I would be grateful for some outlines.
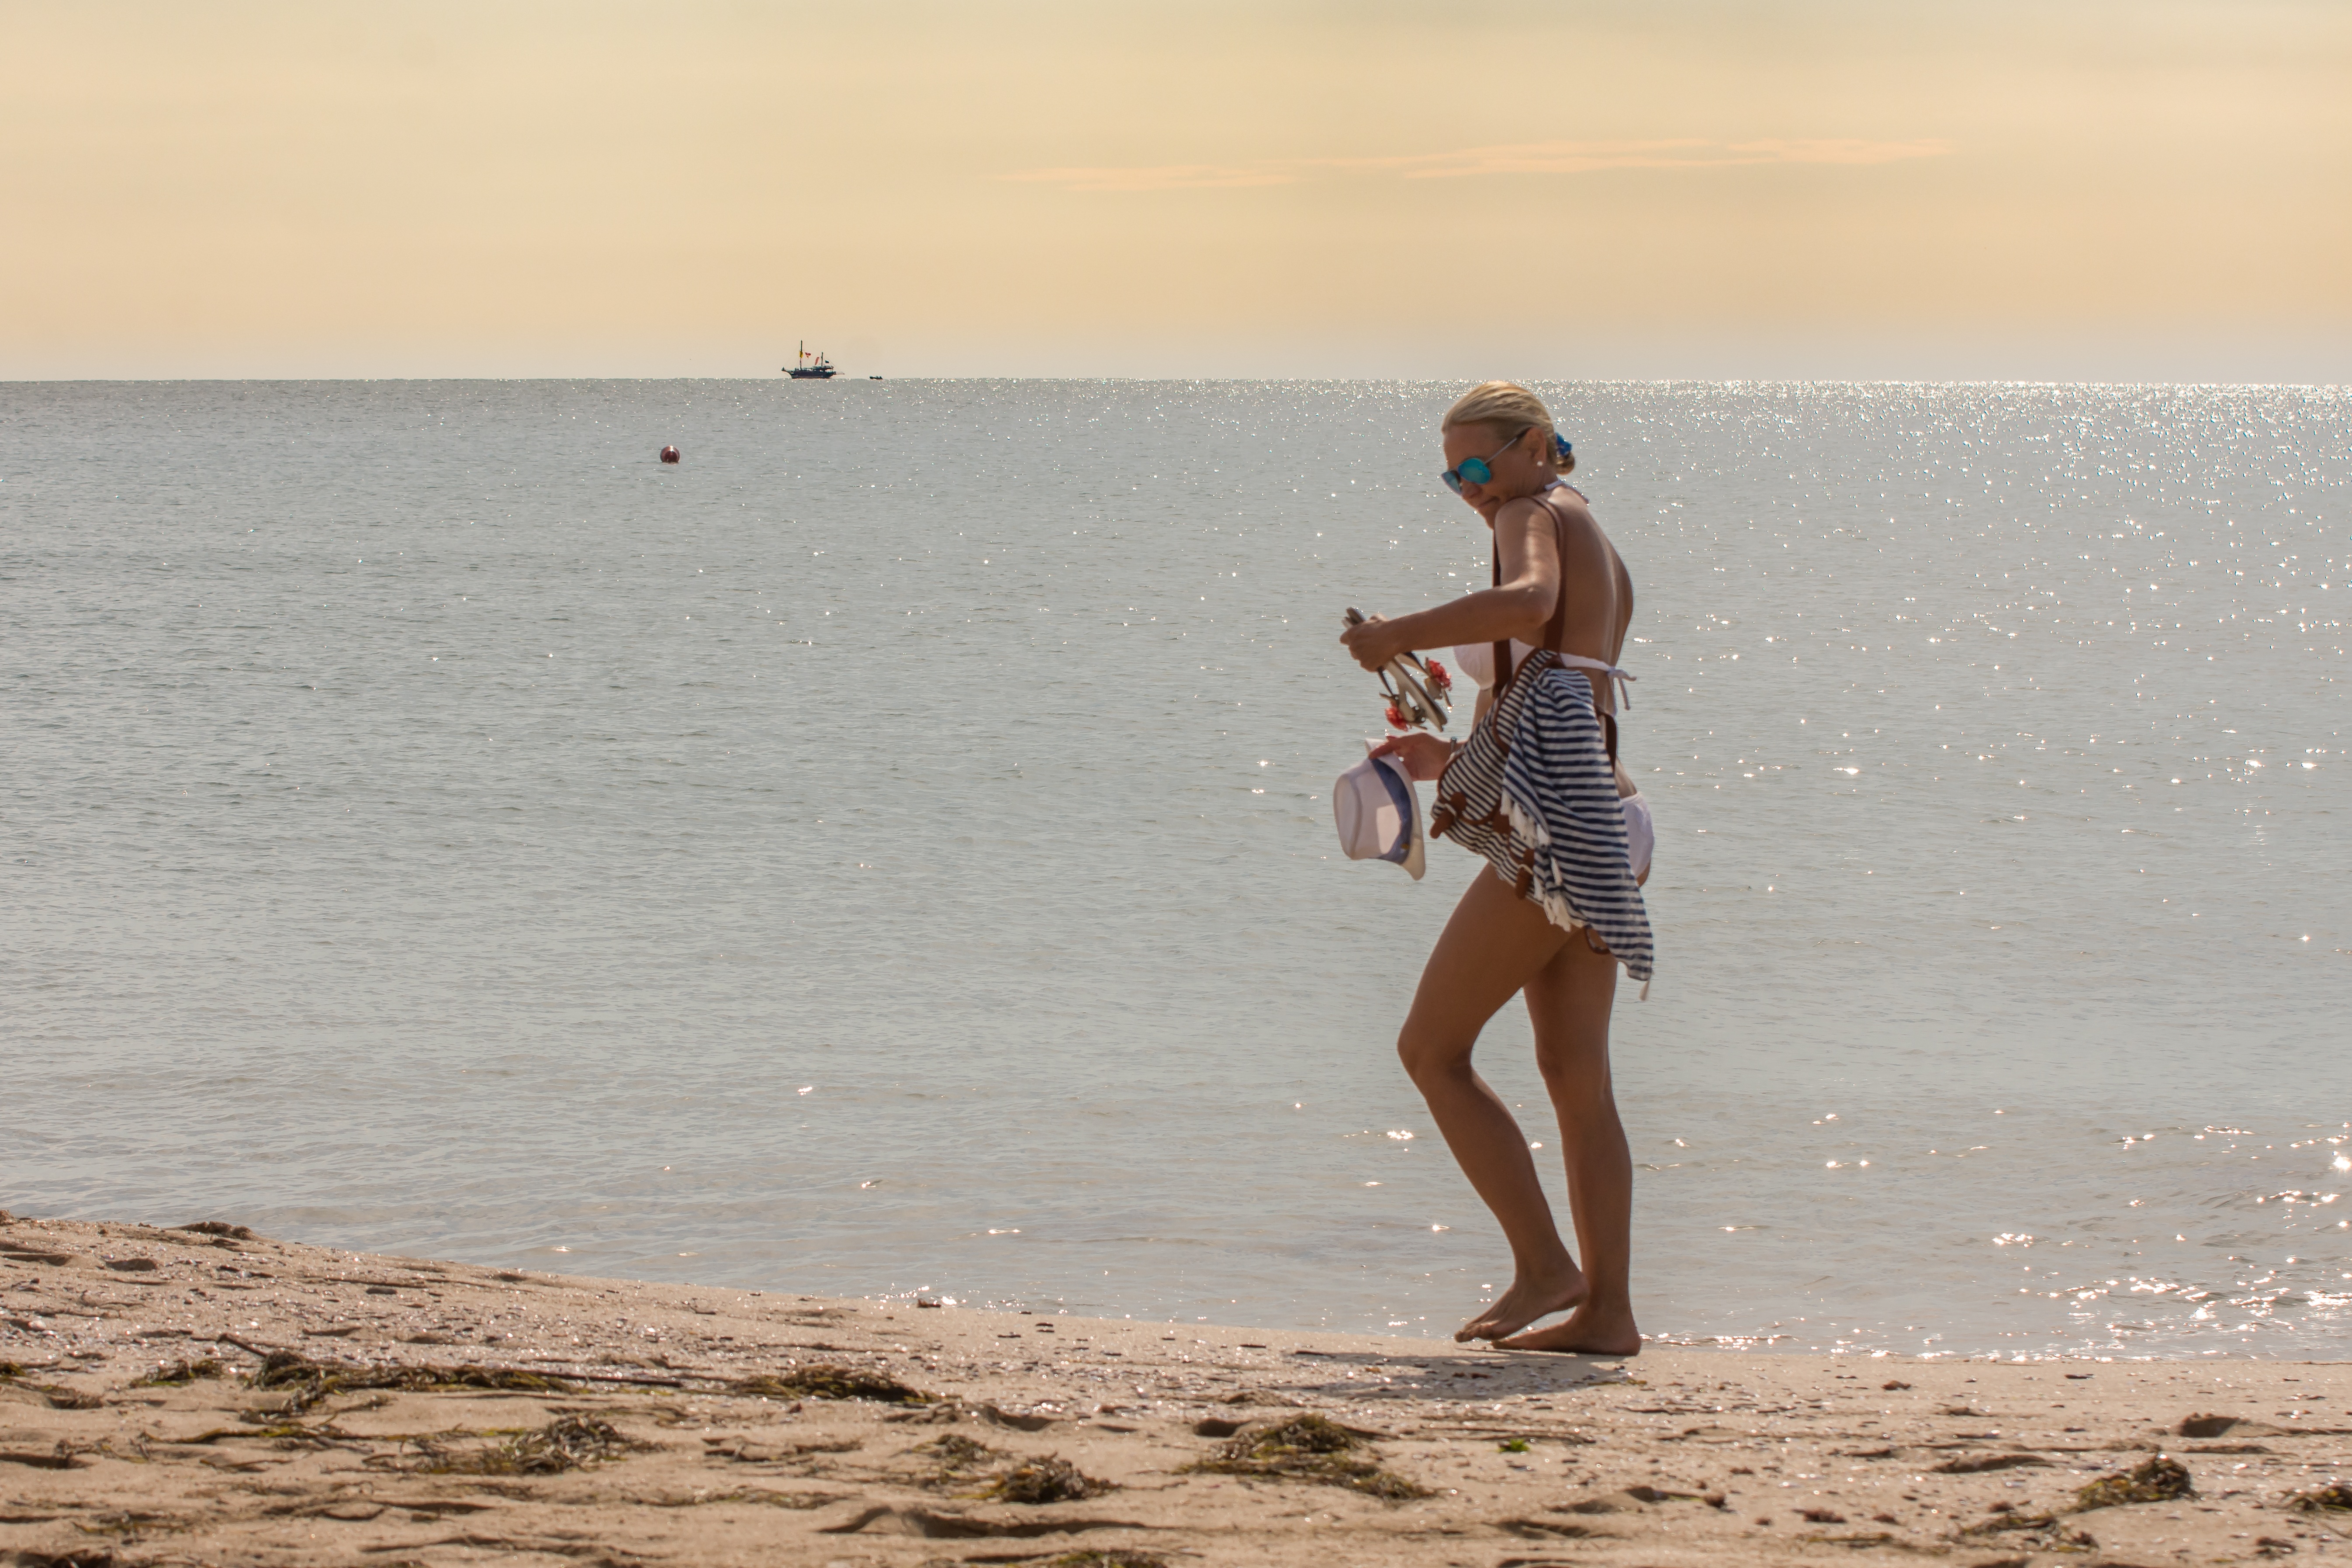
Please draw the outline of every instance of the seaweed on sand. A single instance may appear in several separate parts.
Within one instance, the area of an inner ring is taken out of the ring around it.
[[[106,1404],[102,1396],[85,1393],[57,1384],[35,1384],[27,1383],[25,1386],[31,1388],[44,1395],[51,1408],[65,1410],[85,1410],[100,1408]]]
[[[223,1363],[211,1356],[194,1360],[181,1360],[132,1381],[131,1387],[185,1385],[198,1379],[217,1379],[226,1374]]]
[[[2013,1511],[1996,1511],[1990,1519],[1961,1529],[1958,1534],[1963,1539],[1982,1538],[2014,1532],[2039,1537],[2039,1542],[2028,1541],[2021,1543],[2049,1551],[2090,1550],[2095,1546],[2095,1539],[2085,1531],[2069,1531],[2061,1513],[2028,1513]]]
[[[447,1388],[471,1388],[551,1394],[572,1393],[572,1385],[561,1378],[510,1368],[421,1365],[369,1366],[313,1362],[297,1352],[280,1351],[271,1353],[247,1381],[256,1388],[287,1388],[291,1391],[286,1405],[273,1415],[281,1416],[299,1415],[331,1394],[366,1390],[419,1391]]]
[[[690,1496],[647,1500],[651,1506],[663,1509],[696,1508],[719,1504],[756,1504],[799,1511],[814,1510],[846,1500],[850,1494],[824,1492],[794,1492],[747,1488],[709,1493],[698,1491]]]
[[[740,1379],[729,1385],[731,1394],[775,1398],[862,1399],[898,1405],[919,1405],[933,1404],[937,1398],[878,1373],[835,1365],[821,1364],[792,1369],[781,1373],[761,1374]]]
[[[1930,1468],[1937,1474],[1970,1475],[2021,1467],[2047,1467],[2051,1461],[2036,1454],[2017,1452],[1958,1457]]]
[[[56,1384],[34,1383],[27,1369],[14,1362],[0,1362],[0,1382],[11,1383],[43,1395],[53,1409],[89,1409],[101,1407],[104,1403],[103,1397],[81,1393]]]
[[[908,1450],[909,1454],[929,1459],[935,1463],[942,1478],[953,1476],[960,1472],[976,1468],[1001,1456],[998,1450],[961,1434],[948,1433]]]
[[[1055,1556],[1045,1562],[1039,1568],[1167,1568],[1166,1560],[1155,1554],[1132,1550],[1112,1549],[1106,1550],[1082,1549]]]
[[[285,1447],[301,1447],[317,1448],[333,1446],[338,1436],[330,1421],[315,1430],[296,1422],[286,1422],[272,1415],[247,1412],[239,1418],[247,1424],[245,1428],[215,1428],[173,1441],[191,1446],[210,1445],[225,1441],[273,1441]]]
[[[2189,1471],[2177,1461],[2160,1454],[2147,1460],[2125,1475],[2102,1477],[2079,1489],[2074,1512],[2125,1504],[2166,1501],[2194,1495]]]
[[[1379,1467],[1365,1437],[1316,1413],[1247,1426],[1210,1457],[1184,1467],[1185,1470],[1334,1485],[1392,1501],[1429,1496],[1428,1490]]]
[[[2352,1510],[2352,1487],[2339,1482],[2321,1486],[2296,1495],[2290,1500],[2288,1507],[2297,1511],[2307,1512],[2326,1512]]]
[[[415,1468],[428,1474],[538,1475],[560,1473],[592,1462],[623,1457],[635,1446],[607,1422],[575,1415],[563,1416],[538,1429],[510,1434],[496,1445],[464,1454],[451,1455],[427,1441],[417,1440],[425,1458]]]
[[[1071,1462],[1055,1456],[1022,1463],[1000,1474],[978,1495],[990,1500],[1034,1505],[1085,1500],[1115,1489],[1114,1483],[1086,1476]]]
[[[2045,1532],[2051,1540],[2086,1548],[2093,1543],[2086,1532],[2067,1535],[2063,1517],[2123,1504],[2167,1501],[2195,1495],[2188,1470],[2177,1461],[2158,1454],[2126,1473],[2098,1478],[2079,1489],[2073,1505],[2053,1512],[2029,1513],[2011,1510],[2004,1505],[1995,1504],[1995,1518],[1962,1529],[1961,1537],[1980,1537],[2016,1531]]]

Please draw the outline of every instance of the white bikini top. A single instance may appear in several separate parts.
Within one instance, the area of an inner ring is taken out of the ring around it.
[[[1456,646],[1452,652],[1458,668],[1469,675],[1481,689],[1489,689],[1496,683],[1492,643]],[[1515,667],[1535,650],[1532,646],[1517,639],[1512,639],[1511,647]]]
[[[1493,646],[1488,643],[1456,646],[1453,651],[1458,667],[1469,675],[1482,690],[1493,688],[1495,681]],[[1616,666],[1599,659],[1559,652],[1556,657],[1569,668],[1594,672],[1616,681],[1621,706],[1630,712],[1631,701],[1627,684],[1638,679]],[[1538,649],[1521,640],[1512,639],[1511,647],[1515,668]]]

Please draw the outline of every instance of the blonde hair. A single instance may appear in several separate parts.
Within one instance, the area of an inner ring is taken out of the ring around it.
[[[1522,385],[1506,381],[1491,381],[1476,386],[1458,399],[1446,413],[1441,424],[1441,431],[1465,425],[1486,425],[1499,438],[1534,427],[1542,430],[1539,458],[1563,475],[1572,472],[1576,464],[1572,454],[1562,458],[1556,447],[1556,429],[1549,411],[1538,397]]]

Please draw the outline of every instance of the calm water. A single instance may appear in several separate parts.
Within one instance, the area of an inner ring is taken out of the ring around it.
[[[1485,531],[1433,481],[1441,385],[848,382],[0,385],[0,733],[6,741],[0,941],[0,1205],[27,1214],[241,1221],[289,1237],[543,1268],[1252,1323],[1448,1331],[1503,1276],[1503,1251],[1391,1054],[1423,954],[1476,862],[1440,844],[1425,882],[1336,858],[1327,784],[1380,727],[1373,684],[1335,647],[1342,606],[1396,613],[1485,582]],[[1547,386],[1639,588],[1626,755],[1658,808],[1656,990],[1617,1007],[1617,1073],[1640,1172],[1636,1278],[1643,1326],[1668,1337],[1979,1352],[2340,1354],[2352,1341],[2351,773],[2345,605],[2352,601],[2347,391],[1679,385]],[[1555,1151],[1519,1015],[1490,1032],[1486,1069]]]

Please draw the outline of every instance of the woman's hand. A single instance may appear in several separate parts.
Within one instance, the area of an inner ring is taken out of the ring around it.
[[[1373,757],[1394,756],[1402,761],[1409,775],[1416,781],[1431,781],[1438,778],[1456,751],[1455,744],[1423,731],[1414,731],[1388,738],[1368,753]]]
[[[1401,655],[1411,650],[1409,642],[1395,630],[1395,625],[1375,616],[1346,630],[1339,638],[1349,653],[1365,669],[1378,672]]]

